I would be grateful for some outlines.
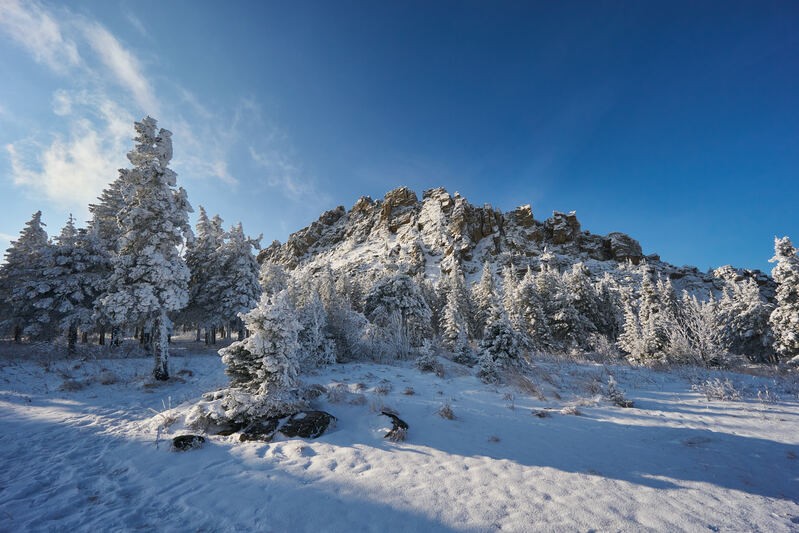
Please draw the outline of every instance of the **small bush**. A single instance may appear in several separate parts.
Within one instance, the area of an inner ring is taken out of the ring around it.
[[[440,407],[438,411],[438,415],[445,419],[449,420],[453,420],[456,418],[450,404],[446,403]]]
[[[114,384],[118,382],[118,377],[112,372],[108,370],[103,370],[98,377],[98,382],[102,385],[110,385]]]
[[[576,407],[578,406],[571,405],[565,407],[561,409],[560,413],[564,415],[571,415],[578,416],[582,415],[582,412]]]
[[[402,394],[410,396],[415,394],[415,392],[413,388],[412,387],[409,387],[405,388]]]
[[[741,399],[741,393],[737,390],[732,382],[727,378],[723,379],[717,378],[708,379],[703,382],[693,385],[691,390],[704,394],[707,400],[734,401]]]
[[[392,390],[392,386],[390,382],[384,380],[373,389],[373,392],[378,395],[382,395],[383,396],[388,394]]]
[[[609,375],[607,398],[615,405],[622,408],[630,408],[634,407],[634,403],[624,397],[624,393],[618,387],[614,377]]]
[[[61,386],[60,386],[59,390],[65,392],[74,392],[82,390],[86,387],[86,383],[72,379],[65,379]]]

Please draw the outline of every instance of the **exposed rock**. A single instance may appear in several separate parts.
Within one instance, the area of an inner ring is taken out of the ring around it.
[[[205,441],[204,437],[197,435],[181,435],[173,438],[172,443],[172,451],[186,451],[202,447]]]
[[[392,420],[392,429],[383,437],[393,441],[404,441],[407,435],[407,431],[409,427],[407,423],[401,419],[396,414],[383,410],[381,414],[388,417]]]
[[[634,239],[623,233],[613,232],[607,235],[607,246],[611,257],[617,261],[630,261],[634,264],[638,264],[643,256],[642,250],[640,244]]]
[[[548,236],[553,244],[562,244],[573,241],[580,232],[580,225],[577,219],[575,212],[571,212],[567,214],[556,211],[554,211],[552,217],[545,221],[545,227]]]
[[[301,411],[286,417],[265,418],[254,420],[243,430],[240,436],[240,441],[254,441],[271,442],[276,434],[280,433],[288,438],[319,438],[337,418],[332,415],[323,411]]]
[[[279,418],[266,418],[251,422],[241,433],[239,439],[241,442],[250,441],[254,441],[271,442],[274,436],[277,431],[280,420]]]
[[[303,411],[289,417],[285,423],[279,429],[280,433],[290,438],[298,437],[303,438],[317,438],[323,434],[333,422],[337,419],[332,415],[323,411]]]

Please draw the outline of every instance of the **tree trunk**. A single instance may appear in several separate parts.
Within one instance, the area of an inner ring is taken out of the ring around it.
[[[206,327],[205,332],[205,344],[208,345],[210,344],[210,333],[208,329]]]
[[[69,325],[67,334],[68,346],[68,353],[73,355],[76,351],[76,346],[78,335],[77,327],[74,325]]]
[[[99,337],[98,344],[101,345],[105,345],[105,329],[103,328],[101,328],[99,333]]]
[[[22,330],[21,326],[15,324],[14,329],[14,342],[19,343],[21,342],[21,336]]]
[[[122,342],[122,334],[120,326],[113,326],[111,329],[111,347],[119,347]]]
[[[245,331],[243,327],[240,327],[238,331],[238,336],[237,340],[240,341],[244,340],[245,336]]]
[[[84,331],[81,334],[81,343],[83,344],[87,344],[88,342],[88,332]]]
[[[196,342],[199,343],[201,339],[201,330],[200,326],[197,326],[196,335]]]
[[[165,313],[161,312],[153,321],[150,337],[150,343],[152,351],[154,355],[154,366],[153,375],[154,379],[164,381],[169,379],[168,365],[169,353],[168,346],[169,328],[168,319]]]
[[[212,345],[216,345],[216,338],[217,332],[216,327],[212,327],[211,332],[211,343]]]

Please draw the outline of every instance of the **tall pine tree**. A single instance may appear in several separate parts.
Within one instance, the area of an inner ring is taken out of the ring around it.
[[[149,116],[134,125],[137,133],[135,148],[127,156],[134,168],[120,170],[123,186],[121,190],[124,204],[118,216],[121,232],[118,255],[114,259],[114,269],[109,281],[109,288],[101,303],[114,324],[135,323],[150,333],[154,364],[153,376],[160,380],[168,380],[168,336],[172,325],[168,313],[180,310],[187,304],[189,271],[180,254],[180,249],[191,231],[188,222],[188,214],[191,210],[185,191],[176,187],[176,173],[167,167],[172,157],[171,132],[164,129],[156,130],[157,122]]]

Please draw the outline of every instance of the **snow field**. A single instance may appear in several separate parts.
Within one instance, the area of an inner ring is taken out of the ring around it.
[[[461,367],[442,360],[445,375],[422,374],[408,362],[393,366],[365,363],[335,364],[302,379],[331,390],[313,405],[337,416],[338,425],[318,440],[283,439],[270,443],[238,443],[238,435],[209,437],[204,448],[184,453],[170,452],[168,438],[185,432],[180,421],[194,398],[228,383],[218,356],[173,356],[172,380],[161,385],[149,381],[151,359],[59,361],[45,367],[34,362],[0,362],[0,486],[0,531],[96,530],[247,531],[677,531],[795,531],[799,526],[799,403],[794,389],[772,379],[743,375],[727,375],[745,395],[742,401],[711,401],[691,387],[692,374],[550,361],[539,364],[529,376],[545,400],[518,388],[486,386]],[[378,410],[393,407],[410,426],[406,442],[393,443],[382,438],[392,424]],[[615,408],[602,394],[610,371],[635,409]],[[94,378],[104,368],[118,379],[106,386]],[[755,390],[773,390],[772,401],[757,401]],[[450,406],[455,419],[439,416],[443,405]],[[58,390],[67,380],[80,385]],[[550,415],[542,419],[531,414],[543,410]],[[561,414],[573,406],[580,415]]]

